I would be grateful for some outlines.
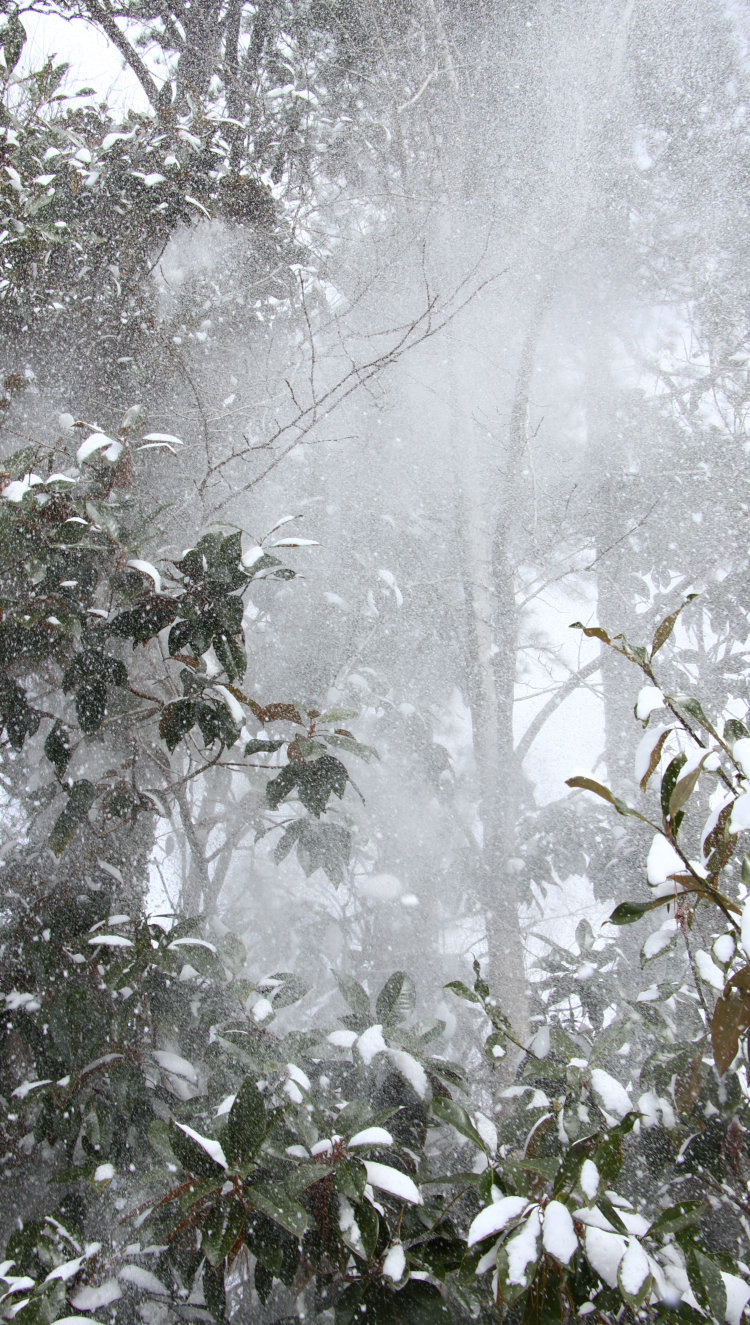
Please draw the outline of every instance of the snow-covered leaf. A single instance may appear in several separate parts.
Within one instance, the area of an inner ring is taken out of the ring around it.
[[[405,1202],[419,1205],[423,1203],[421,1195],[413,1180],[407,1175],[388,1165],[366,1160],[364,1162],[367,1175],[367,1181],[372,1187],[376,1187]]]

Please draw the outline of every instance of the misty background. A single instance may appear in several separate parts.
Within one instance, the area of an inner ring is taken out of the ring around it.
[[[175,106],[201,93],[230,145],[255,163],[217,206],[191,197],[187,217],[157,225],[151,207],[165,175],[143,169],[130,251],[81,273],[82,298],[12,325],[3,356],[34,376],[4,422],[7,452],[33,427],[52,440],[63,412],[110,429],[128,406],[144,404],[151,426],[185,441],[178,460],[163,456],[153,490],[163,504],[152,560],[179,556],[199,525],[242,529],[250,547],[290,515],[269,541],[295,535],[316,545],[285,551],[299,578],[259,584],[250,597],[248,695],[356,710],[346,724],[381,757],[358,767],[335,816],[354,831],[352,861],[343,884],[273,857],[280,822],[242,768],[225,767],[185,790],[174,820],[157,824],[149,883],[155,908],[180,899],[219,932],[241,935],[251,969],[298,969],[325,988],[331,967],[376,982],[403,966],[432,992],[481,957],[516,1027],[530,1025],[526,980],[542,934],[569,946],[584,915],[597,933],[614,900],[640,894],[644,839],[621,830],[565,788],[565,777],[590,773],[633,800],[637,676],[569,624],[600,625],[642,644],[690,590],[703,595],[680,624],[675,689],[690,690],[700,655],[703,691],[725,712],[745,717],[748,413],[748,7],[742,3],[574,0],[498,5],[487,0],[240,5],[232,75],[228,10],[203,0],[175,16],[115,17],[124,52],[103,34],[99,1],[25,9],[24,69],[53,54],[71,64],[65,86],[79,115],[106,100],[114,135],[162,113],[148,97],[166,86]],[[86,160],[83,128],[77,176],[94,195],[101,162]],[[103,146],[101,159],[127,150],[127,138]]]

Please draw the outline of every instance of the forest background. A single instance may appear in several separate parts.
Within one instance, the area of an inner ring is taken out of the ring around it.
[[[9,1231],[6,1312],[48,1322],[75,1308],[105,1317],[307,1313],[377,1319],[566,1318],[622,1312],[739,1320],[747,1233],[743,1033],[748,1023],[737,843],[744,783],[747,398],[747,16],[742,6],[669,4],[217,3],[120,5],[89,1],[8,10],[3,35],[0,319],[3,326],[3,690],[5,795],[7,1180],[22,1227]],[[25,38],[36,12],[106,36],[139,93],[90,94]],[[161,1209],[145,1191],[150,1154],[191,1175],[174,1198],[188,1213],[149,1243],[88,1241],[107,1209]],[[631,805],[660,773],[660,818],[622,828],[562,785],[580,770],[606,780]],[[653,904],[660,924],[643,951],[657,966],[656,996],[643,990],[640,939],[601,923],[634,919]],[[632,1215],[591,1178],[617,1125],[631,1140],[613,1162]],[[424,1196],[459,1130],[480,1160],[450,1154],[459,1194]],[[491,1017],[485,1052],[453,996],[457,991]],[[689,805],[704,824],[695,855],[676,840]],[[350,1003],[343,1030],[327,1031],[341,993]],[[653,658],[669,641],[669,673],[657,683]],[[641,1208],[645,1137],[649,1136],[648,1212]],[[70,1186],[56,1215],[45,1183]],[[647,733],[633,750],[633,699]],[[456,1057],[478,1081],[468,1099]],[[630,694],[626,662],[645,672]]]

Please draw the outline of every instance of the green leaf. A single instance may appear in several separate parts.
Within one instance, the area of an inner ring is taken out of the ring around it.
[[[362,1201],[367,1179],[367,1173],[363,1163],[352,1156],[350,1156],[336,1164],[334,1171],[334,1182],[337,1189],[344,1195],[353,1202]]]
[[[671,760],[662,778],[660,795],[662,812],[665,820],[669,820],[671,796],[679,779],[679,775],[687,760],[687,756],[682,752]]]
[[[333,756],[325,755],[309,763],[294,766],[299,770],[296,780],[298,796],[303,805],[317,818],[324,812],[329,798],[332,794],[336,794],[339,798],[343,797],[348,779],[348,774],[344,765]]]
[[[725,1319],[727,1303],[726,1291],[720,1271],[716,1264],[695,1247],[689,1247],[686,1256],[686,1267],[691,1288],[699,1306],[703,1308],[710,1320],[720,1321]]]
[[[297,763],[291,763],[284,766],[276,777],[267,784],[265,793],[268,805],[272,810],[276,810],[281,802],[287,797],[296,786],[299,776],[299,771],[302,766]]]
[[[244,1079],[229,1113],[225,1127],[221,1135],[221,1144],[228,1162],[231,1166],[244,1168],[254,1157],[262,1144],[266,1134],[267,1120],[264,1102],[253,1078],[247,1075]]]
[[[469,1002],[476,1004],[480,1004],[481,1000],[474,991],[469,988],[463,981],[455,980],[446,983],[443,987],[452,991],[459,997]]]
[[[290,1006],[302,999],[309,992],[310,986],[303,979],[291,972],[275,972],[268,980],[281,981],[281,984],[276,987],[273,993],[273,1005],[275,1009]]]
[[[68,792],[68,802],[66,807],[58,818],[49,836],[49,844],[54,854],[59,855],[71,841],[82,822],[86,819],[96,797],[96,789],[87,779],[81,779],[72,784]]]
[[[649,1235],[660,1234],[673,1234],[687,1228],[697,1226],[702,1213],[706,1207],[705,1202],[696,1200],[677,1203],[661,1213],[651,1226]]]
[[[64,773],[72,754],[72,748],[65,728],[58,719],[48,734],[44,746],[44,752],[47,759],[52,763],[61,778]]]
[[[182,699],[169,704],[164,709],[161,715],[159,727],[159,734],[166,744],[171,755],[174,751],[177,745],[192,728],[195,723],[197,711],[196,701],[189,699]]]
[[[729,718],[724,725],[724,740],[731,748],[738,739],[747,738],[750,734],[744,723],[737,719],[733,718]]]
[[[274,752],[280,749],[285,743],[283,739],[271,740],[253,739],[246,744],[244,751],[245,756],[263,752]]]
[[[467,1112],[459,1103],[447,1098],[436,1096],[431,1102],[430,1109],[440,1123],[451,1126],[478,1147],[483,1153],[487,1153],[487,1147]]]
[[[226,1298],[223,1266],[215,1269],[207,1258],[204,1267],[202,1281],[205,1301],[212,1320],[222,1322],[226,1315]]]
[[[77,718],[82,731],[88,735],[98,731],[104,718],[106,710],[107,689],[105,682],[101,679],[97,677],[87,679],[77,691],[75,701]]]
[[[272,1187],[259,1184],[244,1187],[244,1193],[246,1197],[256,1209],[296,1237],[301,1238],[309,1227],[309,1218],[305,1209],[298,1203],[284,1193],[283,1189],[276,1186]]]
[[[327,744],[340,748],[349,753],[368,762],[374,759],[379,760],[380,756],[374,747],[360,743],[353,738],[337,734],[326,734],[324,738]]]
[[[178,1161],[186,1171],[196,1177],[223,1182],[225,1170],[213,1160],[205,1149],[183,1131],[170,1119],[169,1124],[169,1143],[174,1154]]]
[[[667,904],[672,900],[671,895],[663,898],[646,902],[623,902],[618,905],[608,918],[608,923],[620,926],[633,923],[641,918],[647,912]]]
[[[335,977],[340,993],[353,1012],[359,1016],[368,1019],[370,1025],[372,1016],[369,997],[362,986],[357,981],[345,974],[334,972]]]
[[[389,978],[377,996],[375,1013],[377,1021],[387,1025],[400,1023],[406,1020],[414,1010],[416,1002],[416,990],[411,978],[406,971],[396,971]]]
[[[697,767],[676,782],[669,799],[669,818],[673,820],[686,804],[693,792],[699,780],[705,760],[708,756],[708,752],[701,759]]]
[[[321,714],[316,720],[319,725],[345,721],[355,719],[359,716],[357,711],[345,708],[338,708],[334,707]]]

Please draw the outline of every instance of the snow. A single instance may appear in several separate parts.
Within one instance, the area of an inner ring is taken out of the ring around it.
[[[742,911],[740,941],[746,955],[750,958],[750,895],[744,902]]]
[[[286,1066],[287,1077],[303,1088],[308,1093],[311,1089],[311,1084],[309,1079],[305,1072],[293,1063],[288,1063]]]
[[[668,949],[676,937],[679,928],[677,920],[673,917],[668,917],[660,927],[649,935],[642,947],[642,956],[644,960],[649,960],[659,955]]]
[[[544,1025],[532,1037],[527,1046],[530,1052],[539,1059],[543,1059],[547,1057],[550,1051],[550,1033],[548,1025]]]
[[[750,779],[750,738],[746,737],[742,737],[735,742],[732,748],[732,753],[733,757],[741,769],[743,774],[746,778]]]
[[[162,591],[162,581],[159,571],[150,563],[146,561],[138,559],[129,559],[126,564],[130,567],[144,574],[153,580],[155,592],[159,595]]]
[[[276,540],[272,545],[274,548],[319,546],[319,542],[315,540],[293,537]]]
[[[470,1248],[487,1237],[501,1232],[515,1219],[522,1215],[530,1204],[527,1198],[519,1196],[507,1196],[501,1198],[481,1211],[474,1219],[469,1230],[467,1244]]]
[[[231,692],[224,685],[216,685],[215,689],[229,710],[233,720],[237,726],[242,727],[245,721],[245,714],[241,704]]]
[[[395,1282],[399,1282],[403,1276],[406,1268],[406,1259],[404,1250],[402,1244],[396,1243],[390,1247],[383,1263],[382,1273]]]
[[[735,950],[735,940],[732,934],[727,933],[719,936],[715,941],[712,950],[716,961],[724,965],[728,964],[733,958]]]
[[[184,445],[183,440],[171,434],[161,433],[156,432],[144,435],[143,441],[149,443],[162,443],[176,445],[180,446]]]
[[[674,891],[675,885],[669,878],[673,873],[685,873],[685,865],[675,849],[664,835],[659,833],[654,836],[647,860],[647,877],[649,885],[653,888],[659,889],[655,896],[666,895]]]
[[[101,433],[94,433],[79,446],[76,455],[76,461],[79,466],[87,460],[98,451],[104,448],[104,454],[107,459],[114,462],[119,456],[123,449],[122,443]]]
[[[51,1282],[55,1280],[59,1280],[66,1282],[77,1274],[86,1257],[83,1255],[55,1267],[47,1276],[44,1282]]]
[[[98,1286],[81,1286],[70,1298],[71,1305],[78,1310],[91,1311],[106,1306],[122,1297],[121,1291],[115,1279],[110,1278]]]
[[[369,899],[386,903],[399,900],[403,892],[403,884],[395,875],[383,873],[364,876],[358,883],[358,892]]]
[[[640,1237],[647,1233],[650,1226],[648,1221],[635,1211],[626,1209],[619,1205],[620,1197],[612,1202],[618,1206],[618,1213],[627,1233]],[[601,1231],[611,1232],[615,1231],[611,1222],[597,1206],[596,1207],[579,1209],[573,1212],[575,1218],[588,1227],[595,1228]],[[617,1195],[609,1191],[605,1193],[612,1199]]]
[[[750,791],[738,797],[734,803],[729,823],[729,831],[735,834],[750,828]]]
[[[131,1284],[148,1292],[164,1295],[168,1295],[168,1290],[160,1280],[151,1271],[136,1265],[126,1265],[119,1272],[118,1276],[120,1280]]]
[[[381,1052],[387,1052],[388,1047],[383,1037],[381,1024],[374,1024],[359,1036],[356,1042],[356,1046],[359,1054],[366,1066],[370,1065],[374,1057]]]
[[[585,1248],[586,1256],[591,1266],[605,1283],[611,1288],[617,1288],[619,1267],[628,1245],[626,1238],[619,1234],[609,1232],[593,1227],[587,1227],[585,1235]]]
[[[474,1115],[474,1123],[478,1132],[489,1152],[492,1155],[496,1154],[498,1145],[498,1136],[497,1129],[494,1123],[482,1113],[478,1111]]]
[[[586,1159],[583,1164],[581,1169],[580,1182],[581,1191],[589,1202],[593,1201],[596,1197],[599,1191],[600,1179],[598,1168],[592,1160]]]
[[[198,1077],[195,1067],[187,1060],[175,1053],[167,1051],[153,1050],[152,1055],[160,1068],[167,1072],[184,1078],[197,1085]]]
[[[724,990],[724,975],[708,953],[703,950],[697,950],[695,954],[695,960],[698,971],[702,980],[718,991]]]
[[[187,1125],[177,1122],[174,1124],[189,1137],[195,1141],[214,1161],[224,1169],[228,1168],[227,1161],[220,1143],[214,1139],[205,1137]]]
[[[123,948],[134,946],[133,941],[123,936],[117,935],[98,935],[88,940],[88,944],[92,946],[102,946],[114,948],[119,947]]]
[[[724,1271],[720,1271],[726,1292],[727,1304],[725,1318],[727,1325],[740,1325],[743,1311],[750,1297],[750,1288],[744,1280],[737,1276]]]
[[[20,1086],[13,1090],[12,1094],[12,1098],[25,1099],[31,1091],[38,1088],[51,1083],[51,1079],[41,1079],[33,1081],[24,1081]]]
[[[210,951],[216,955],[217,949],[215,945],[206,940],[192,937],[184,937],[175,939],[167,945],[170,950],[185,946],[201,947]]]
[[[659,688],[652,686],[645,686],[638,692],[635,708],[635,715],[638,720],[645,721],[649,718],[650,714],[656,710],[664,707],[664,696]]]
[[[53,1325],[91,1325],[91,1318],[75,1315],[61,1318],[57,1318]]]
[[[335,1144],[339,1143],[342,1139],[338,1134],[330,1138],[321,1139],[310,1147],[310,1156],[315,1157],[331,1154]]]
[[[264,549],[260,545],[256,545],[243,553],[241,559],[242,565],[247,569],[251,568],[264,554]]]
[[[377,575],[389,586],[393,593],[397,606],[401,608],[403,601],[403,596],[396,582],[394,575],[388,569],[380,568]]]
[[[114,1166],[110,1163],[104,1163],[97,1166],[93,1176],[95,1182],[102,1182],[109,1181],[114,1178],[115,1174]]]
[[[4,996],[6,1001],[6,1006],[8,1010],[17,1010],[22,1008],[25,1011],[30,1012],[39,1010],[41,1006],[39,999],[31,993],[14,990]]]
[[[348,1143],[349,1148],[370,1145],[393,1146],[393,1136],[384,1128],[376,1126],[371,1126],[357,1133],[351,1137]]]
[[[342,1029],[331,1032],[327,1038],[329,1043],[335,1047],[346,1049],[352,1048],[358,1037],[356,1032],[349,1030]]]
[[[568,1264],[578,1248],[578,1241],[570,1213],[566,1206],[557,1200],[551,1200],[545,1209],[542,1230],[542,1238],[545,1251],[564,1264]]]
[[[631,1239],[619,1268],[619,1275],[620,1283],[624,1292],[632,1297],[637,1297],[649,1276],[650,1272],[649,1260],[645,1252],[637,1240]]]
[[[267,998],[260,998],[255,1003],[252,1009],[252,1016],[256,1023],[260,1023],[272,1016],[274,1011],[272,1003]]]
[[[389,1055],[394,1065],[416,1093],[420,1099],[425,1099],[429,1089],[429,1082],[423,1067],[414,1057],[407,1052],[402,1050],[390,1049]]]
[[[27,473],[22,480],[13,481],[5,486],[0,494],[6,499],[15,503],[21,502],[24,497],[31,487],[42,483],[42,479],[32,473]]]
[[[405,1174],[387,1165],[366,1160],[364,1162],[368,1183],[408,1203],[422,1205],[423,1201],[418,1189],[412,1179]]]
[[[220,1103],[216,1111],[216,1116],[222,1116],[229,1113],[236,1099],[236,1094],[230,1094]]]
[[[603,1109],[620,1121],[632,1108],[632,1104],[626,1090],[615,1078],[601,1068],[595,1068],[591,1074],[591,1083],[592,1089]]]
[[[508,1284],[523,1285],[527,1282],[527,1267],[536,1262],[539,1252],[539,1238],[541,1229],[539,1207],[535,1206],[531,1211],[526,1221],[519,1231],[505,1243],[505,1248],[508,1260]]]

